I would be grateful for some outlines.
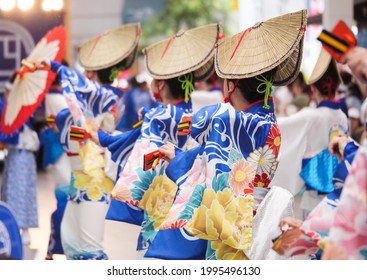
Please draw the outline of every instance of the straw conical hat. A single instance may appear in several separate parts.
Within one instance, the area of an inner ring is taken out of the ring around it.
[[[198,81],[204,81],[208,79],[215,71],[214,62],[214,54],[213,52],[212,58],[207,61],[204,65],[199,68],[194,72],[195,80]]]
[[[168,39],[159,42],[147,47],[144,50],[146,66],[147,70],[152,77],[156,79],[170,79],[195,71],[195,77],[197,81],[206,79],[213,73],[214,69],[214,59],[213,61],[215,47],[218,43],[219,38],[223,31],[222,24],[211,24],[184,31],[180,31]]]
[[[307,79],[307,84],[310,85],[315,83],[320,80],[330,66],[334,67],[335,71],[338,75],[338,82],[341,82],[342,80],[339,73],[336,62],[326,50],[322,47],[317,61],[311,74],[308,80]]]
[[[294,13],[290,13],[261,22],[249,28],[244,31],[226,39],[219,45],[216,52],[215,65],[217,75],[222,78],[233,79],[240,79],[254,77],[277,67],[273,80],[273,85],[286,85],[293,81],[296,77],[299,71],[302,57],[304,32],[305,34],[307,19],[307,10],[302,10]]]
[[[137,47],[140,37],[141,30],[140,23],[130,23],[105,32],[89,40],[81,45],[79,60],[81,65],[88,70],[99,70],[107,68],[117,64],[127,57],[129,61],[126,64],[126,68],[130,67],[135,58]]]

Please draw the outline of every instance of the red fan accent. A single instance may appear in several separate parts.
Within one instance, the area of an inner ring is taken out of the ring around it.
[[[49,127],[54,127],[56,126],[55,119],[55,115],[52,114],[48,117],[47,117],[46,121]]]
[[[177,134],[180,135],[189,135],[190,133],[190,131],[192,119],[190,116],[185,116],[181,119],[183,120],[178,124],[177,128],[178,132]]]
[[[352,32],[343,20],[340,20],[336,25],[331,32],[327,31],[328,30],[323,30],[317,39],[322,42],[324,48],[336,61],[341,62],[344,56],[350,49],[354,48],[357,44],[357,40]]]
[[[3,134],[11,134],[20,128],[30,117],[36,110],[42,102],[56,76],[56,74],[50,71],[35,71],[40,69],[35,69],[34,62],[44,59],[48,59],[60,62],[64,55],[66,36],[66,32],[64,27],[60,26],[51,30],[39,41],[26,60],[23,60],[23,66],[19,71],[13,87],[6,101],[3,112],[1,116],[1,129]]]
[[[69,136],[70,140],[76,141],[83,142],[86,140],[91,138],[90,132],[89,134],[84,128],[83,128],[76,126],[71,126],[70,128],[70,132]]]
[[[157,150],[150,153],[144,155],[144,163],[143,170],[146,171],[152,168],[154,170],[159,161],[163,156],[158,150]]]

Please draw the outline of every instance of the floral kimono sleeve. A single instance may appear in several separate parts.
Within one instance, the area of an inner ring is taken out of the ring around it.
[[[140,128],[136,128],[136,129],[112,136],[102,131],[98,131],[99,140],[102,146],[107,148],[111,153],[111,159],[119,165],[119,169],[123,168],[123,163],[127,160],[134,146],[136,141],[141,135]]]
[[[141,135],[136,142],[115,186],[114,191],[115,199],[141,207],[140,203],[144,195],[153,183],[163,180],[162,182],[168,184],[165,186],[171,186],[171,182],[166,176],[162,177],[165,173],[166,164],[164,160],[160,160],[154,170],[152,169],[144,171],[143,168],[144,163],[143,159],[145,154],[155,151],[167,141],[171,141],[179,147],[183,146],[189,136],[177,136],[177,125],[185,114],[182,109],[170,105],[166,108],[162,106],[153,109],[145,115],[141,130]],[[173,197],[177,190],[176,186],[169,191]]]
[[[353,162],[351,170],[346,180],[345,184],[335,216],[334,222],[330,231],[330,239],[333,243],[342,253],[347,259],[367,259],[367,153],[366,142],[360,147],[360,148]]]
[[[196,114],[191,129],[191,135],[198,143],[204,147],[194,160],[191,169],[176,180],[176,182],[183,182],[180,186],[180,191],[176,196],[175,201],[161,226],[161,229],[174,228],[185,228],[188,232],[196,237],[211,241],[211,247],[218,251],[229,250],[235,251],[234,256],[238,253],[237,257],[246,258],[242,250],[247,250],[251,247],[252,231],[252,220],[254,207],[253,192],[254,184],[267,187],[276,168],[276,156],[274,151],[279,144],[275,145],[270,139],[280,136],[274,118],[269,114],[262,114],[261,104],[253,106],[252,111],[236,112],[230,105],[220,104],[212,106],[205,107]],[[272,129],[277,130],[277,134],[272,135]],[[265,179],[261,180],[263,173]]]
[[[277,243],[278,252],[290,256],[298,255],[302,254],[314,256],[319,259],[320,258],[330,233],[339,205],[340,198],[343,191],[344,183],[351,168],[352,163],[356,154],[357,146],[351,142],[346,146],[344,154],[346,157],[338,164],[333,178],[333,182],[335,189],[326,196],[311,212],[303,223],[298,238],[295,234],[285,233],[282,239],[282,241]]]
[[[66,66],[65,66],[53,61],[51,63],[51,69],[59,75],[63,93],[67,98],[68,104],[70,108],[70,102],[78,101],[83,111],[88,111],[92,112],[94,116],[108,111],[117,101],[122,94],[120,90],[109,87],[102,87],[95,82],[88,79],[82,75]]]

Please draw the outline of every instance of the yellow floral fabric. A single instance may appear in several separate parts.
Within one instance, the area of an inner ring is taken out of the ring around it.
[[[204,192],[203,199],[200,207],[194,210],[193,218],[186,224],[186,229],[193,235],[199,238],[214,241],[221,241],[225,244],[235,249],[248,250],[251,248],[252,234],[252,225],[254,201],[252,195],[235,197],[232,191],[228,187],[222,191],[215,192],[213,189],[206,189]]]
[[[215,252],[216,259],[221,260],[247,260],[249,259],[242,250],[239,250],[227,245],[224,243],[220,241],[213,241],[210,243],[212,248],[213,250],[214,248]]]
[[[81,161],[83,168],[82,170],[76,170],[73,172],[74,178],[74,186],[78,195],[78,200],[84,200],[99,201],[105,198],[110,194],[112,190],[114,185],[112,180],[105,175],[104,168],[104,160],[103,156],[94,143],[88,140],[85,145],[80,148],[79,153]]]
[[[140,202],[139,206],[146,211],[149,217],[149,220],[153,222],[153,227],[157,230],[164,220],[173,202],[177,189],[176,184],[165,175],[155,176],[152,183],[148,189],[144,194]]]

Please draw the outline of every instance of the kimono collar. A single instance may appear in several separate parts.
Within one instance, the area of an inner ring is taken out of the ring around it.
[[[109,85],[105,84],[107,85],[103,85],[103,87],[107,89],[108,90],[109,90],[113,91],[115,95],[116,95],[120,98],[122,97],[123,93],[122,89],[121,88],[117,88],[113,86]]]
[[[178,100],[177,102],[172,104],[172,105],[182,109],[185,110],[192,110],[192,105],[191,98],[189,98],[189,100],[186,104],[185,99]]]
[[[339,101],[335,100],[324,100],[318,104],[316,108],[325,107],[336,110],[339,109],[341,109],[341,105]]]
[[[221,87],[213,87],[209,89],[209,92],[218,91],[222,91]]]
[[[260,111],[266,114],[270,113],[274,113],[274,107],[273,98],[271,97],[269,97],[268,101],[268,105],[271,107],[268,109],[263,108],[264,104],[264,100],[262,99],[253,103],[248,105],[243,111],[243,112],[250,113],[254,114],[260,112]]]

